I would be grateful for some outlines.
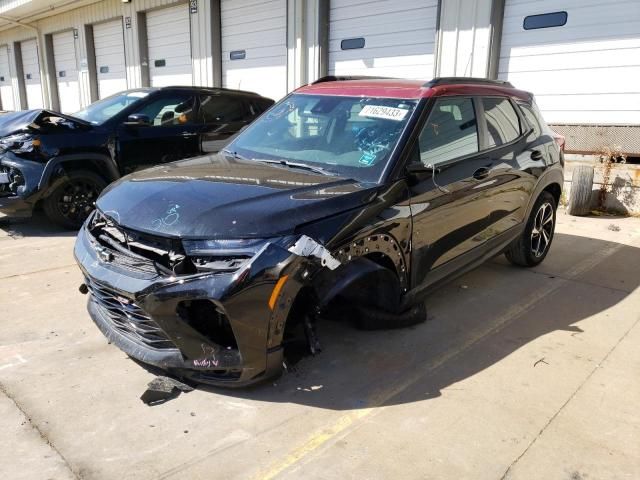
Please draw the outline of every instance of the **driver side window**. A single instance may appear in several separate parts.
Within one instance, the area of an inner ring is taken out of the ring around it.
[[[472,98],[449,97],[437,99],[435,104],[419,137],[420,162],[426,165],[436,165],[457,158],[478,152],[479,150],[477,122]]]
[[[189,125],[195,123],[194,116],[194,97],[189,95],[172,95],[167,97],[157,99],[151,102],[138,111],[137,113],[145,115],[149,118],[151,126],[158,127],[180,125]]]

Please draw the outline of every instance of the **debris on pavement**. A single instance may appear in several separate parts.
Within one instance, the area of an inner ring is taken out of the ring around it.
[[[619,226],[614,224],[610,224],[608,227],[608,229],[615,232],[619,232],[621,230]]]
[[[141,399],[144,403],[150,406],[159,405],[177,397],[182,392],[188,393],[194,390],[194,388],[173,378],[165,376],[158,376],[150,382],[149,382],[147,390],[142,394]]]
[[[536,367],[539,363],[543,363],[547,365],[549,365],[549,364],[545,359],[545,357],[542,357],[542,358],[536,361],[533,366]]]

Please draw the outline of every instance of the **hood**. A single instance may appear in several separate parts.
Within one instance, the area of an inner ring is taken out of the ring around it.
[[[80,119],[57,112],[41,109],[21,111],[4,114],[0,116],[0,137],[10,135],[14,133],[31,130],[36,131],[40,131],[49,127],[61,126],[73,129],[90,126],[91,124]],[[62,120],[52,120],[58,118]]]
[[[142,171],[125,177],[107,188],[97,202],[97,207],[105,214],[124,227],[158,235],[186,238],[264,238],[294,233],[297,226],[365,205],[375,198],[378,186],[371,184],[362,184],[354,180],[318,174],[302,170],[245,160],[239,160],[223,155],[212,155],[178,162]]]

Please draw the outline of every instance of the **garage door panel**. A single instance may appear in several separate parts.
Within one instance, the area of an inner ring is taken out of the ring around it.
[[[267,13],[262,14],[259,12],[247,12],[246,10],[244,15],[240,15],[234,18],[229,18],[225,16],[226,23],[225,26],[225,31],[229,27],[230,32],[239,27],[242,28],[247,22],[251,22],[254,26],[253,31],[262,31],[277,27],[281,24],[282,16],[286,14],[286,10],[283,6],[282,8],[275,8]]]
[[[401,53],[401,55],[414,53],[419,51],[424,53],[430,44],[427,42],[415,42],[416,32],[408,32],[395,35],[393,34],[371,35],[363,35],[365,39],[365,49],[343,50],[345,56],[351,53],[359,53],[361,57],[364,51],[368,56],[371,52],[375,54],[374,50],[385,50],[394,51],[396,54]],[[341,39],[333,40],[329,43],[329,51],[341,51]],[[430,32],[435,36],[435,30],[425,30],[426,33]],[[400,53],[395,47],[403,47]]]
[[[522,72],[553,71],[561,69],[585,69],[602,67],[603,68],[635,66],[638,65],[640,56],[640,46],[639,48],[619,50],[607,50],[583,52],[576,52],[556,53],[544,55],[509,57],[505,59],[504,65],[499,73],[514,72]]]
[[[435,36],[435,25],[431,28],[425,27],[423,19],[416,19],[408,20],[402,16],[396,15],[394,20],[385,22],[385,28],[381,29],[379,24],[374,24],[370,25],[364,24],[358,26],[357,31],[354,31],[353,22],[340,22],[332,23],[332,32],[336,41],[342,38],[351,38],[361,36],[384,36],[391,37],[402,34],[406,36],[411,36],[413,42],[421,40],[425,43],[430,43],[433,39],[431,36],[419,38],[428,30]]]
[[[14,100],[10,64],[8,47],[3,45],[0,49],[0,98],[2,110],[9,111],[15,110],[15,104]]]
[[[640,36],[640,1],[612,0],[606,3],[595,0],[566,0],[560,3],[554,0],[541,0],[533,2],[506,0],[498,78],[507,79],[520,88],[534,92],[545,117],[549,121],[559,123],[625,123],[631,114],[635,116],[634,124],[640,124],[640,111],[636,99],[640,92]],[[523,21],[526,16],[561,11],[566,11],[568,16],[566,25],[562,26],[530,30],[523,30]],[[630,101],[624,101],[625,95]]]
[[[193,67],[191,53],[190,19],[188,5],[181,4],[176,6],[147,12],[147,40],[149,56],[149,72],[152,86],[193,85]]]
[[[409,0],[389,1],[336,0],[331,2],[329,44],[329,73],[338,75],[361,74],[427,79],[433,76],[434,53],[437,13],[437,2],[433,0],[415,1]],[[341,50],[342,40],[363,37],[365,41],[364,49]]]
[[[75,40],[71,31],[67,31],[55,34],[52,37],[55,71],[57,81],[60,110],[64,113],[72,113],[80,110],[80,95],[76,53],[75,46]]]
[[[28,109],[34,109],[43,108],[44,104],[42,94],[40,73],[39,69],[37,43],[35,39],[21,42],[21,53],[23,68],[25,90]]]
[[[594,94],[590,93],[588,94],[560,95],[536,95],[536,100],[539,105],[544,104],[551,110],[574,110],[578,107],[584,106],[590,110],[595,111],[606,111],[610,110],[621,111],[640,111],[640,93],[631,94],[623,93],[606,93]]]
[[[266,16],[276,16],[272,14],[275,12],[279,15],[286,13],[286,3],[279,3],[272,0],[232,0],[228,1],[224,0],[221,5],[221,9],[226,19],[232,22],[239,18],[244,18],[248,15],[253,15],[259,18],[263,14]]]
[[[118,19],[94,25],[93,28],[99,98],[103,98],[127,89],[125,56],[122,19]]]
[[[609,92],[632,93],[639,92],[638,83],[640,76],[640,66],[616,68],[615,83],[612,79],[611,68],[563,70],[561,74],[555,72],[551,74],[547,71],[539,72],[509,73],[509,80],[519,88],[531,89],[536,95],[549,94],[564,95]],[[534,88],[527,87],[528,85]]]
[[[286,0],[251,1],[223,0],[221,4],[222,24],[223,86],[258,92],[270,98],[278,99],[286,94],[287,78],[286,11]],[[245,59],[230,60],[231,51],[245,51]]]
[[[355,20],[357,21],[365,16],[379,16],[384,15],[385,17],[380,19],[383,23],[388,15],[401,15],[405,18],[422,18],[429,19],[437,14],[437,2],[433,1],[417,1],[407,0],[387,1],[389,0],[378,1],[358,2],[347,0],[339,0],[331,2],[330,17],[331,22],[345,20]]]
[[[233,37],[225,37],[225,48],[222,49],[223,53],[228,54],[230,51],[241,49],[246,51],[256,49],[271,49],[271,51],[276,51],[279,56],[283,56],[283,51],[282,34],[276,34],[268,36],[260,36],[252,33],[244,36],[241,35]],[[259,52],[253,56],[263,55],[261,54],[272,55],[269,51]],[[223,56],[228,57],[228,55],[224,55]]]
[[[597,41],[590,41],[565,44],[560,45],[556,44],[543,44],[503,48],[502,56],[507,57],[507,52],[510,57],[540,56],[576,52],[596,52],[600,50],[622,50],[634,48],[640,48],[640,38],[632,38],[626,39],[616,38],[614,39],[604,39]]]
[[[594,19],[603,14],[610,15],[612,19],[626,17],[625,12],[628,12],[638,5],[636,0],[615,0],[615,7],[616,11],[610,11],[612,3],[604,2],[600,0],[566,0],[551,2],[549,0],[535,1],[526,0],[522,2],[507,1],[505,9],[505,20],[510,20],[515,17],[523,17],[529,15],[559,11],[571,11],[572,22],[587,24],[594,24]]]

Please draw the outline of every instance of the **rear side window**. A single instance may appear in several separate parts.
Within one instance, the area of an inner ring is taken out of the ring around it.
[[[538,137],[541,135],[542,130],[537,118],[531,106],[524,104],[519,104],[521,110],[527,122],[531,128],[533,128],[535,136]]]
[[[457,158],[478,152],[478,134],[476,117],[472,99],[468,98],[450,97],[438,99],[419,137],[420,161],[426,165],[436,165]]]
[[[271,101],[267,101],[251,100],[249,104],[250,113],[254,116],[259,115],[268,109],[275,102]]]
[[[482,98],[487,126],[487,146],[490,148],[508,143],[519,137],[521,131],[518,117],[514,108],[508,99],[504,98]]]
[[[202,95],[200,98],[200,106],[198,116],[201,123],[224,123],[244,120],[246,115],[244,103],[241,99],[232,96],[222,95]]]

